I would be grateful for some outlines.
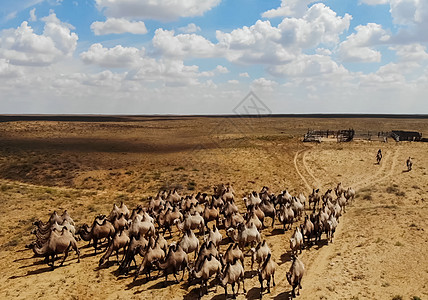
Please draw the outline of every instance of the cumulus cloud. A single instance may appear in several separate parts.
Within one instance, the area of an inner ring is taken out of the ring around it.
[[[270,80],[263,77],[256,79],[251,83],[251,87],[256,90],[260,89],[269,90],[273,90],[278,84],[276,81]]]
[[[118,34],[124,33],[141,34],[147,34],[147,29],[144,22],[140,21],[130,21],[126,19],[120,18],[121,19],[113,18],[109,18],[104,22],[99,21],[91,23],[91,29],[95,35]]]
[[[29,14],[30,14],[29,22],[30,21],[37,21],[37,17],[35,11],[36,13],[36,8],[32,8],[34,9],[31,9]]]
[[[246,72],[242,73],[239,74],[240,77],[244,77],[249,78],[250,77],[248,73]]]
[[[420,44],[415,44],[391,46],[389,49],[396,51],[396,55],[397,55],[400,61],[414,61],[419,62],[428,59],[428,54],[426,51],[426,47]]]
[[[128,80],[132,80],[152,82],[161,81],[168,85],[193,85],[198,84],[198,77],[214,76],[214,72],[199,72],[199,67],[195,65],[185,65],[183,61],[178,59],[170,59],[166,58],[157,60],[146,55],[144,49],[138,49],[134,47],[125,47],[118,45],[112,48],[106,48],[102,45],[97,43],[90,46],[89,50],[80,54],[80,58],[87,64],[92,64],[107,68],[125,68],[129,69],[126,78]]]
[[[218,31],[216,34],[220,47],[228,50],[226,56],[229,60],[250,63],[264,63],[273,64],[290,62],[300,54],[303,48],[311,48],[322,44],[335,46],[339,41],[339,35],[349,28],[350,21],[352,17],[346,13],[344,17],[337,16],[337,14],[320,2],[310,7],[303,16],[302,18],[284,18],[282,22],[276,27],[272,26],[269,21],[258,21],[254,25],[233,30],[231,33],[225,33]]]
[[[390,37],[380,24],[369,23],[366,25],[360,25],[355,28],[357,32],[350,35],[340,44],[338,52],[342,61],[351,62],[380,62],[381,58],[381,52],[372,48],[374,47],[383,44],[389,41]]]
[[[182,34],[174,35],[174,31],[165,30],[161,28],[156,30],[152,42],[155,48],[159,51],[164,55],[168,57],[215,57],[217,52],[215,45],[208,40],[203,37],[199,35],[193,34]]]
[[[169,21],[177,19],[181,17],[186,17],[201,16],[206,12],[217,6],[222,0],[160,0],[156,1],[150,0],[96,0],[97,7],[105,13],[108,17],[125,18],[155,19],[158,20]]]
[[[113,68],[134,68],[142,64],[143,57],[145,52],[144,48],[142,49],[138,49],[134,47],[125,47],[118,45],[112,48],[106,48],[102,46],[99,42],[95,44],[91,45],[87,52],[81,52],[80,56],[85,63],[90,64],[94,64],[98,65],[102,67]]]
[[[67,56],[71,56],[75,49],[77,44],[78,37],[76,33],[71,32],[72,26],[62,22],[56,17],[55,13],[51,12],[49,16],[41,19],[45,22],[43,34],[37,35],[25,20],[17,29],[7,29],[2,31],[0,35],[0,58],[2,57],[9,60],[11,64],[20,65],[37,65],[41,66],[51,64]]]
[[[7,78],[16,77],[23,74],[19,71],[17,67],[10,64],[8,60],[4,59],[0,59],[0,78]]]
[[[216,70],[218,73],[225,74],[231,72],[226,68],[228,67],[220,66],[222,65],[217,65]]]
[[[194,33],[202,30],[201,29],[201,28],[193,23],[191,23],[186,26],[177,28],[179,29],[177,30],[184,33]]]
[[[279,8],[270,10],[263,13],[262,16],[266,18],[271,18],[288,16],[299,17],[303,15],[306,11],[307,9],[309,4],[319,1],[317,0],[282,0],[281,5]]]
[[[302,54],[290,63],[288,64],[272,66],[269,70],[273,75],[280,76],[303,77],[321,76],[324,75],[342,74],[343,75],[349,73],[342,65],[339,65],[328,56],[316,54],[314,55],[306,55]]]
[[[360,0],[360,2],[368,5],[377,5],[388,4],[389,2],[389,0]]]

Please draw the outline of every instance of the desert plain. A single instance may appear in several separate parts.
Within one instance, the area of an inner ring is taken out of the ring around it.
[[[24,246],[34,240],[31,231],[35,220],[47,221],[54,209],[60,213],[66,209],[78,225],[91,224],[96,214],[108,214],[114,204],[123,201],[131,210],[139,204],[146,205],[148,196],[155,196],[159,190],[176,188],[183,197],[199,191],[211,194],[216,183],[231,183],[236,192],[236,201],[244,213],[243,197],[266,186],[276,193],[286,189],[293,195],[303,192],[307,197],[314,187],[324,192],[341,182],[356,189],[357,197],[341,219],[332,244],[323,242],[304,250],[300,257],[306,267],[300,299],[428,299],[428,144],[421,142],[372,141],[361,139],[345,143],[332,141],[319,143],[302,143],[302,136],[309,129],[335,130],[353,128],[357,133],[387,131],[395,129],[419,131],[428,137],[428,120],[424,118],[329,118],[267,117],[261,118],[189,117],[64,117],[9,119],[0,123],[0,299],[196,299],[200,284],[174,283],[172,275],[165,284],[163,276],[147,281],[142,274],[134,283],[132,270],[129,276],[118,276],[114,256],[107,265],[98,268],[98,262],[103,253],[95,255],[92,247],[86,247],[87,243],[80,240],[81,260],[78,264],[76,253],[71,252],[64,265],[53,270]],[[289,239],[294,230],[282,231],[282,225],[276,222],[275,226],[264,229],[261,234],[272,250],[272,256],[278,265],[275,277],[276,286],[262,296],[267,299],[290,299],[291,288],[286,279],[286,273],[291,266]],[[250,258],[245,258],[247,294],[239,290],[238,299],[255,299],[259,297],[260,287],[257,277],[250,277]],[[205,299],[225,299],[223,288],[211,285]],[[413,169],[407,173],[405,161],[410,156],[413,160]],[[382,149],[383,159],[378,166],[375,159],[378,149]],[[179,239],[176,229],[169,242]]]

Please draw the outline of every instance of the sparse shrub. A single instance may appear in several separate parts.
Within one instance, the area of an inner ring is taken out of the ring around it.
[[[194,181],[189,181],[187,184],[187,189],[190,190],[195,190],[196,184]]]
[[[396,186],[392,185],[394,186],[391,186],[387,187],[386,192],[392,194],[399,192],[399,191]]]
[[[380,285],[383,287],[388,287],[391,285],[387,282],[383,283]]]
[[[363,197],[364,200],[372,200],[372,195],[370,194],[365,194]]]
[[[396,295],[391,299],[394,300],[403,300],[403,297],[400,295]]]
[[[182,166],[174,168],[174,171],[184,170],[185,168]]]
[[[414,296],[410,299],[413,300],[421,300],[421,298],[417,296]]]
[[[400,191],[395,193],[397,197],[398,196],[401,197],[405,197],[406,195],[404,191]]]
[[[3,193],[4,192],[12,188],[13,187],[4,184],[2,185],[1,185],[0,189]]]
[[[398,241],[393,245],[398,246],[402,246],[404,245],[400,242]]]

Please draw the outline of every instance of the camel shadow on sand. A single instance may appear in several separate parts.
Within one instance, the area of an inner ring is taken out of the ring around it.
[[[292,254],[291,250],[288,250],[280,256],[280,260],[281,260],[278,264],[279,266],[289,261],[291,261],[291,258]]]
[[[200,291],[201,293],[200,281],[193,281],[192,283],[184,285],[186,289],[188,289],[193,288],[185,295],[184,295],[183,299],[188,300],[196,299],[200,299]],[[216,293],[220,290],[219,289],[223,290],[224,289],[219,286],[219,280],[215,278],[208,283],[208,290],[206,293],[205,287],[203,290],[205,294],[203,295],[209,295],[212,293]]]
[[[28,276],[34,275],[38,275],[44,273],[54,271],[52,270],[55,270],[50,267],[44,267],[46,268],[41,268],[36,270],[30,271],[29,271],[24,275],[15,275],[8,278],[9,279],[13,279],[24,278]]]
[[[276,228],[272,230],[269,235],[266,236],[273,236],[283,234],[288,230],[285,230],[285,231],[281,228]]]
[[[287,292],[283,292],[274,297],[273,299],[278,300],[288,299],[292,299],[292,295],[291,291],[285,291]]]

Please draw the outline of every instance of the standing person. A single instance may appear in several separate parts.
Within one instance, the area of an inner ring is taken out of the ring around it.
[[[382,158],[382,154],[381,149],[379,149],[376,156],[377,162],[379,165]]]
[[[406,162],[407,167],[408,171],[411,171],[412,169],[412,163],[413,165],[411,158],[412,157],[409,157]]]

